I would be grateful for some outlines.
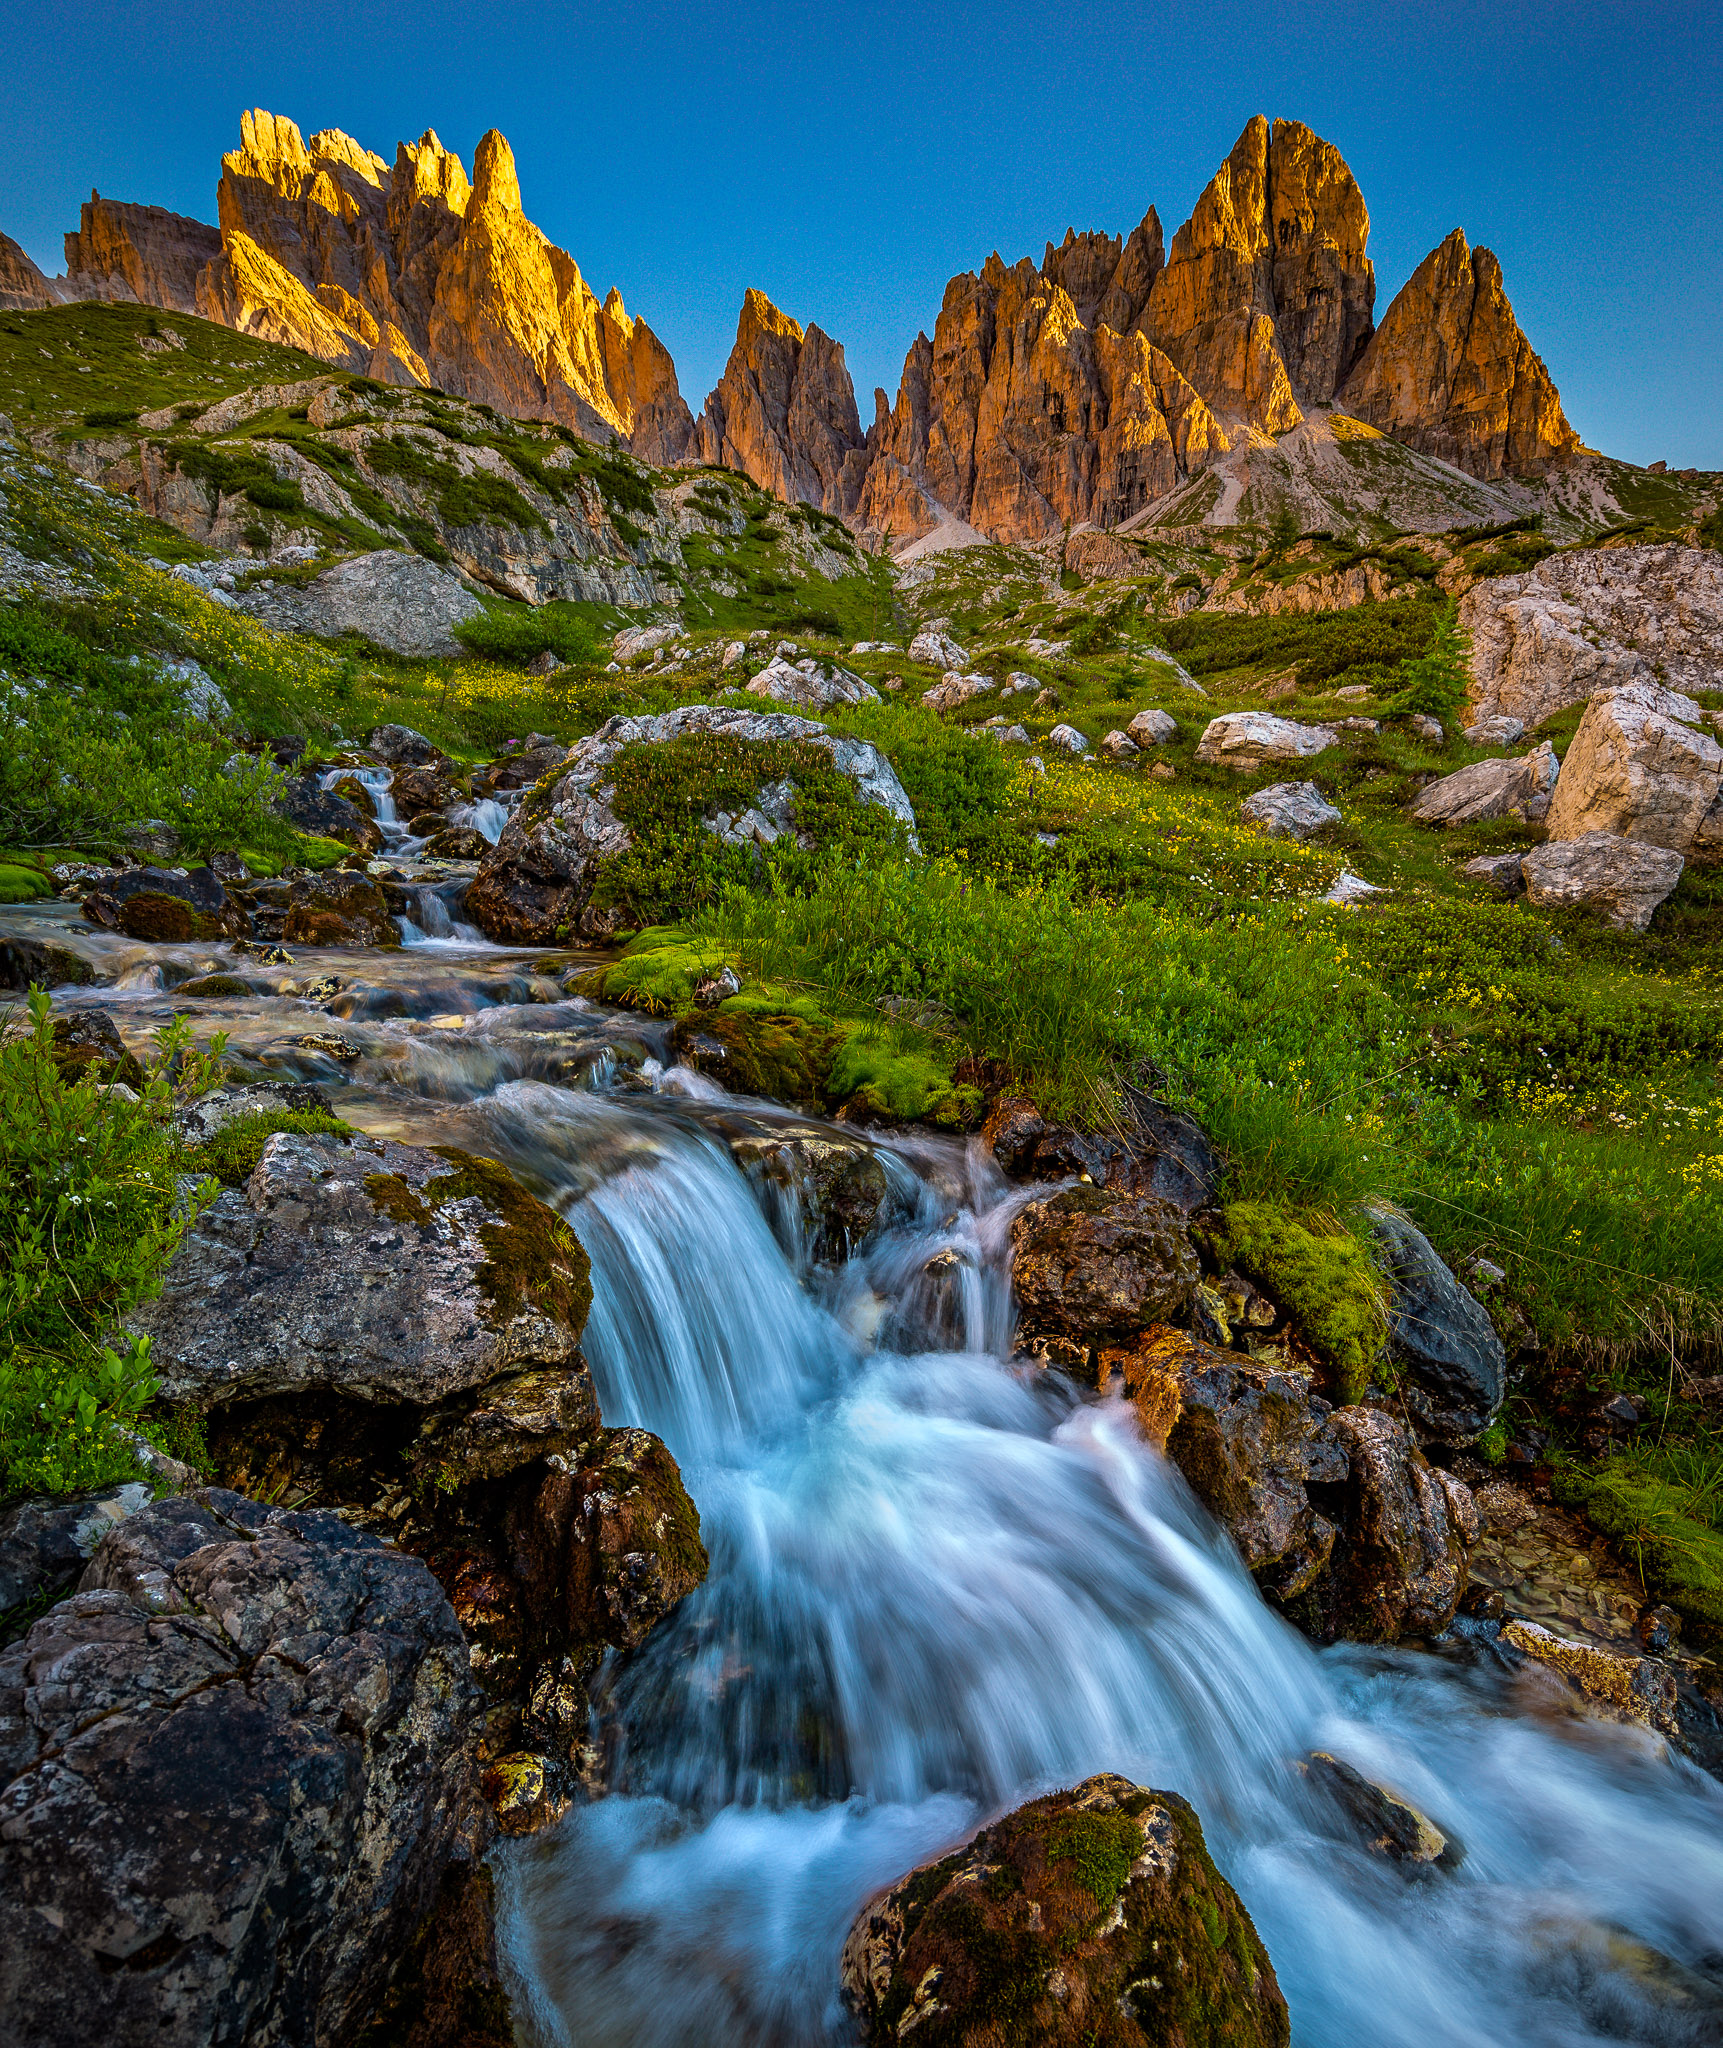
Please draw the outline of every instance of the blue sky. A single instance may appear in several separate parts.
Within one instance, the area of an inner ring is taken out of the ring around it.
[[[89,188],[213,219],[219,153],[237,145],[240,109],[259,104],[313,128],[339,126],[391,158],[396,140],[433,127],[465,160],[490,125],[515,145],[527,210],[602,293],[614,282],[668,343],[695,408],[721,372],[748,285],[844,342],[866,424],[876,382],[894,396],[906,346],[935,319],[946,280],[997,249],[1011,261],[1075,226],[1126,232],[1154,202],[1169,238],[1252,112],[1304,119],[1343,150],[1370,205],[1379,315],[1416,263],[1455,225],[1499,254],[1515,308],[1585,440],[1628,459],[1723,469],[1723,46],[1715,5],[1420,5],[1057,4],[831,4],[419,5],[65,0],[54,9],[12,7],[0,96],[0,142],[13,169],[0,193],[0,226],[52,270]]]

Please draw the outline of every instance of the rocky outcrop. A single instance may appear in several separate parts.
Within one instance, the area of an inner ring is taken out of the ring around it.
[[[755,289],[745,294],[735,342],[723,376],[696,424],[688,453],[701,462],[738,470],[786,502],[810,504],[835,515],[853,508],[863,438],[843,348],[814,325],[805,330]]]
[[[450,1866],[481,1841],[472,1764],[479,1700],[461,1634],[443,1592],[423,1564],[327,1513],[268,1509],[213,1489],[142,1508],[103,1540],[75,1593],[0,1657],[0,2036],[22,2048],[77,2041],[142,2040],[189,2048],[220,2040],[346,2042],[358,2035]]]
[[[462,651],[451,628],[481,612],[480,601],[458,574],[420,556],[397,550],[377,550],[341,561],[304,585],[283,584],[271,590],[252,589],[236,597],[237,607],[275,629],[334,638],[352,631],[395,653],[430,658],[457,655]]]
[[[78,299],[131,300],[167,311],[197,313],[198,276],[221,254],[221,232],[202,222],[158,207],[113,201],[95,192],[81,208],[80,229],[65,236],[65,296]]]
[[[1592,908],[1618,928],[1644,931],[1655,911],[1679,883],[1685,864],[1682,853],[1608,832],[1588,832],[1578,837],[1534,847],[1521,858],[1521,872],[1528,901],[1545,908]]]
[[[1121,1777],[1103,1774],[1019,1808],[940,1861],[910,1873],[861,1912],[844,1945],[841,1980],[866,2043],[916,2040],[933,2048],[1021,2039],[1060,2048],[1101,2041],[1123,2048],[1179,2043],[1188,2048],[1286,2048],[1290,2019],[1269,1958],[1241,1902],[1207,1853],[1198,1816],[1178,1794],[1146,1791]]]
[[[1128,1087],[1122,1093],[1118,1122],[1105,1133],[1045,1118],[1029,1098],[1003,1095],[992,1104],[982,1134],[1002,1172],[1020,1182],[1078,1178],[1121,1193],[1153,1195],[1171,1203],[1186,1216],[1210,1203],[1220,1176],[1219,1163],[1196,1124],[1188,1117],[1172,1111],[1138,1088]]]
[[[1515,717],[1529,728],[1600,691],[1648,681],[1677,690],[1723,690],[1723,554],[1666,541],[1647,547],[1590,547],[1550,556],[1520,575],[1492,575],[1461,597],[1461,625],[1471,633],[1471,673],[1477,685],[1476,718]]]
[[[1450,828],[1511,816],[1533,819],[1546,814],[1562,769],[1548,741],[1520,757],[1496,757],[1478,761],[1426,785],[1411,807],[1411,815],[1423,823]]]
[[[1027,258],[1008,270],[999,257],[949,283],[932,342],[919,336],[906,364],[895,411],[876,393],[876,420],[868,435],[866,479],[855,516],[859,524],[898,534],[925,533],[950,513],[998,540],[1049,540],[1074,523],[1114,526],[1226,452],[1230,444],[1201,396],[1166,354],[1136,330],[1160,256],[1160,228],[1153,212],[1126,243],[1091,235],[1049,250],[1040,270]]]
[[[1362,195],[1338,151],[1301,124],[1255,116],[1177,234],[1149,299],[1146,331],[1225,423],[1236,418],[1275,436],[1299,425],[1304,404],[1327,404],[1347,378],[1372,332],[1375,276],[1365,251],[1370,223]]]
[[[1458,228],[1419,267],[1397,296],[1337,398],[1341,408],[1421,452],[1437,457],[1481,478],[1533,475],[1579,450],[1579,438],[1564,417],[1555,385],[1520,329],[1502,285],[1501,265],[1489,249],[1472,250]]]
[[[622,751],[704,734],[745,745],[788,740],[819,748],[854,785],[859,801],[882,807],[905,827],[914,846],[915,814],[886,757],[869,743],[832,734],[815,722],[790,715],[692,705],[653,717],[614,716],[571,752],[562,777],[547,792],[530,796],[511,818],[468,891],[465,914],[492,938],[509,943],[550,943],[577,931],[589,936],[609,933],[621,922],[623,912],[593,910],[592,899],[602,863],[632,846],[632,833],[611,807],[615,787],[608,771]],[[703,828],[698,817],[690,819],[690,830]]]
[[[20,311],[39,310],[57,302],[57,295],[50,281],[16,241],[0,233],[0,311]]]
[[[393,165],[335,129],[304,138],[293,122],[258,110],[242,116],[240,148],[224,156],[217,196],[219,229],[148,207],[120,205],[94,195],[68,245],[63,296],[125,298],[200,315],[388,382],[439,386],[521,417],[557,420],[588,436],[623,438],[655,464],[680,458],[693,426],[667,352],[644,322],[630,319],[614,290],[601,304],[572,261],[525,217],[511,151],[494,130],[479,142],[472,178],[432,132],[398,147]]]
[[[1591,833],[1607,833],[1684,853],[1689,849],[1717,798],[1723,777],[1723,749],[1694,725],[1701,713],[1691,700],[1654,685],[1639,684],[1598,693],[1590,701],[1566,754],[1547,820],[1551,840],[1574,840]]]
[[[1475,719],[1515,716],[1528,728],[1599,691],[1635,683],[1661,684],[1679,692],[1723,690],[1723,552],[1668,543],[1583,549],[1553,554],[1525,573],[1482,580],[1464,594],[1458,613],[1471,638],[1471,667],[1476,686]]]

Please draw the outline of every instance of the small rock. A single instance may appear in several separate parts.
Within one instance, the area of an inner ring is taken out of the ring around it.
[[[1072,726],[1063,723],[1054,727],[1048,735],[1048,742],[1075,756],[1089,753],[1090,743],[1084,735]]]
[[[992,679],[983,675],[952,671],[943,675],[941,681],[923,693],[922,702],[935,712],[945,713],[992,689]]]
[[[1425,786],[1410,809],[1412,817],[1421,822],[1449,828],[1526,813],[1531,803],[1555,790],[1560,770],[1552,745],[1547,741],[1523,757],[1489,759],[1472,764]]]
[[[1177,724],[1170,714],[1160,709],[1145,709],[1134,716],[1125,729],[1127,736],[1140,748],[1163,745],[1177,736]]]
[[[1109,754],[1121,759],[1135,756],[1139,751],[1137,744],[1122,731],[1114,730],[1105,735],[1102,745]]]
[[[1444,743],[1446,738],[1445,730],[1441,722],[1428,714],[1412,713],[1407,722],[1411,730],[1419,736],[1439,745]]]
[[[946,635],[931,628],[925,628],[915,636],[909,644],[908,655],[911,661],[943,671],[963,671],[968,667],[969,655],[960,645]]]
[[[1314,783],[1306,782],[1295,784],[1277,784],[1251,794],[1241,806],[1241,817],[1269,837],[1307,841],[1324,828],[1342,823],[1342,813],[1327,801]]]
[[[1481,719],[1464,729],[1464,736],[1473,746],[1512,746],[1518,744],[1525,734],[1526,728],[1523,719],[1505,714],[1497,714]]]
[[[1460,871],[1464,876],[1479,883],[1500,898],[1510,900],[1524,893],[1521,854],[1508,853],[1494,856],[1481,856],[1466,863]]]
[[[1564,1637],[1528,1619],[1514,1617],[1503,1626],[1498,1642],[1560,1677],[1586,1704],[1587,1710],[1606,1719],[1644,1725],[1671,1737],[1679,1733],[1675,1674],[1661,1661],[1613,1651],[1590,1639],[1580,1640]]]
[[[1326,903],[1338,906],[1350,906],[1358,904],[1379,893],[1389,893],[1383,886],[1370,884],[1363,878],[1343,868],[1330,889],[1321,900]]]

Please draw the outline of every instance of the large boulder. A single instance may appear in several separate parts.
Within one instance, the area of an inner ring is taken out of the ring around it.
[[[1102,1352],[1103,1369],[1117,1365],[1146,1435],[1178,1468],[1204,1505],[1225,1526],[1247,1568],[1277,1597],[1290,1598],[1307,1589],[1327,1562],[1334,1543],[1334,1526],[1314,1510],[1306,1490],[1307,1478],[1339,1475],[1343,1463],[1318,1435],[1319,1413],[1311,1406],[1309,1374],[1202,1343],[1183,1332],[1157,1326],[1128,1352]]]
[[[1683,692],[1723,689],[1723,555],[1714,550],[1660,543],[1558,552],[1524,573],[1481,581],[1462,597],[1458,616],[1472,638],[1471,666],[1477,687],[1474,717],[1515,716],[1528,728],[1599,691],[1627,684],[1659,682]]]
[[[1265,712],[1247,711],[1219,716],[1206,726],[1195,753],[1198,761],[1246,772],[1270,763],[1311,758],[1339,742],[1338,730],[1326,725],[1306,725]]]
[[[1411,808],[1411,815],[1420,822],[1450,828],[1511,816],[1530,818],[1538,814],[1556,786],[1561,766],[1547,740],[1525,756],[1514,758],[1487,758],[1426,784]]]
[[[868,2044],[915,2039],[919,2048],[974,2048],[1017,2040],[1067,2048],[1098,2042],[1128,2048],[1285,2048],[1290,2018],[1270,1960],[1244,1907],[1206,1850],[1199,1818],[1185,1800],[1108,1773],[1019,1807],[942,1860],[913,1871],[864,1909],[845,1940],[843,1988]]]
[[[1400,1212],[1380,1205],[1370,1213],[1388,1291],[1388,1355],[1398,1371],[1405,1402],[1424,1441],[1455,1447],[1474,1442],[1495,1418],[1506,1393],[1506,1353],[1487,1312],[1453,1274],[1420,1231]]]
[[[615,787],[608,772],[625,747],[657,745],[694,734],[709,734],[749,744],[789,739],[819,748],[854,785],[860,801],[882,807],[906,828],[911,846],[917,846],[913,808],[887,758],[869,742],[830,733],[820,724],[788,714],[696,705],[649,717],[615,716],[573,749],[556,784],[523,800],[479,870],[466,898],[466,915],[493,939],[507,943],[552,944],[575,933],[605,937],[615,921],[590,909],[601,862],[627,850],[633,841],[627,825],[610,809]]]
[[[1361,1641],[1392,1643],[1407,1635],[1426,1637],[1440,1634],[1452,1620],[1467,1586],[1469,1549],[1480,1533],[1480,1520],[1469,1490],[1450,1473],[1430,1465],[1405,1427],[1384,1411],[1355,1405],[1335,1410],[1324,1429],[1347,1455],[1347,1478],[1327,1492],[1339,1530],[1327,1578],[1315,1589],[1327,1633]]]
[[[237,594],[237,606],[276,630],[332,637],[353,632],[396,654],[424,658],[455,656],[462,651],[452,629],[482,612],[480,600],[459,574],[418,554],[395,550],[377,550],[339,562],[304,585],[281,584],[272,589],[254,588]]]
[[[166,1400],[199,1408],[325,1390],[352,1400],[432,1408],[473,1395],[504,1377],[551,1370],[568,1382],[571,1411],[549,1439],[591,1427],[596,1411],[577,1347],[591,1293],[587,1259],[568,1226],[494,1162],[382,1140],[275,1133],[243,1189],[228,1189],[198,1218],[167,1273],[160,1296],[137,1310],[132,1326],[152,1340],[152,1363]]]
[[[479,1835],[473,1751],[479,1698],[450,1604],[423,1564],[325,1512],[272,1510],[215,1489],[143,1508],[105,1537],[75,1593],[0,1655],[0,2037],[20,2048],[107,2041],[199,2048],[218,2042],[351,2042],[363,2027],[450,1866]]]
[[[1656,909],[1678,884],[1686,862],[1679,852],[1607,832],[1590,832],[1574,839],[1550,842],[1524,854],[1520,867],[1528,900],[1543,908],[1585,907],[1598,910],[1611,923],[1623,929],[1644,930]]]
[[[1560,783],[1551,802],[1547,823],[1551,839],[1571,840],[1602,831],[1684,853],[1692,844],[1723,783],[1723,747],[1693,727],[1700,710],[1691,700],[1653,684],[1637,684],[1593,695],[1565,756]]]
[[[746,694],[788,704],[803,710],[826,710],[834,705],[879,701],[878,692],[862,678],[838,666],[808,657],[794,663],[779,654],[746,685]]]
[[[1183,1215],[1174,1203],[1153,1195],[1121,1195],[1105,1188],[1077,1187],[1026,1205],[1012,1222],[1013,1291],[1019,1306],[1019,1336],[1063,1362],[1088,1363],[1095,1345],[1131,1338],[1153,1323],[1175,1320],[1187,1313],[1200,1278],[1200,1265]]]
[[[1342,822],[1342,813],[1326,800],[1313,782],[1277,784],[1251,794],[1241,807],[1241,818],[1269,837],[1307,841],[1325,828]]]

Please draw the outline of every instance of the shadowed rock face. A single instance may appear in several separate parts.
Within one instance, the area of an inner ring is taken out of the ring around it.
[[[1533,473],[1579,449],[1579,437],[1567,421],[1548,371],[1520,329],[1503,287],[1500,263],[1490,250],[1472,250],[1458,228],[1426,258],[1395,299],[1340,394],[1341,406],[1396,439],[1482,478]]]
[[[0,235],[0,311],[38,310],[55,302],[55,294],[49,281],[18,243],[8,236]]]
[[[703,462],[739,470],[786,502],[809,504],[836,515],[852,508],[863,439],[843,348],[814,325],[805,330],[756,290],[748,290],[739,319],[737,337],[723,377],[696,425],[690,454]]]
[[[121,1522],[96,1551],[78,1589],[0,1656],[0,2037],[17,2044],[143,2039],[183,2048],[218,2040],[342,2042],[358,2031],[466,1838],[479,1835],[473,1755],[479,1698],[454,1612],[425,1565],[326,1513],[274,1511],[216,1489],[154,1503]]]

